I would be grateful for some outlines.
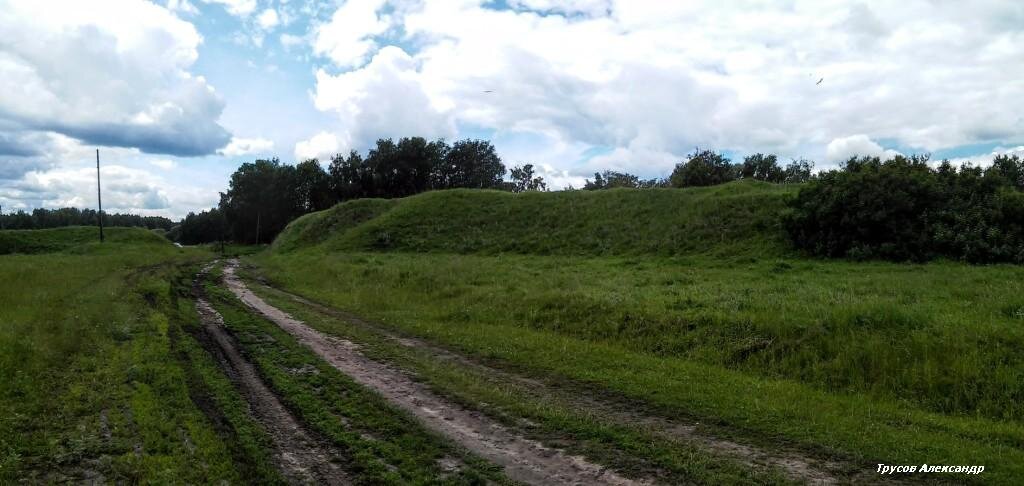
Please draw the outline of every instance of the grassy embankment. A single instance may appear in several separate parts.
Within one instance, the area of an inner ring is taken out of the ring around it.
[[[769,442],[783,440],[875,467],[874,461],[896,464],[985,464],[984,481],[1007,482],[1024,474],[1024,390],[1023,269],[1015,266],[976,267],[948,262],[914,265],[812,260],[788,252],[778,222],[786,187],[743,183],[696,190],[613,191],[515,195],[489,192],[453,191],[430,193],[396,201],[355,201],[297,220],[275,243],[273,252],[254,259],[274,282],[316,300],[371,317],[402,330],[515,369],[567,378],[631,397],[674,414],[699,418]]]

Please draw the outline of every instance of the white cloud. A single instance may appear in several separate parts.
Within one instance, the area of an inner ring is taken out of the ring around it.
[[[827,163],[836,164],[846,161],[853,157],[867,156],[872,157],[888,158],[901,154],[898,151],[885,149],[865,135],[861,134],[834,139],[827,145],[825,157]]]
[[[341,74],[317,73],[316,108],[339,114],[339,138],[358,146],[385,132],[370,113],[382,109],[394,122],[388,135],[398,136],[469,126],[500,134],[525,131],[543,135],[547,143],[613,149],[606,157],[563,160],[551,166],[578,174],[598,163],[614,164],[638,173],[664,171],[696,146],[738,152],[771,151],[786,157],[832,158],[856,150],[886,154],[873,140],[892,140],[899,145],[933,151],[971,143],[1024,140],[1024,62],[1024,32],[1019,27],[1024,11],[1001,1],[967,5],[914,0],[898,3],[871,1],[856,3],[798,1],[775,5],[753,2],[683,2],[515,0],[511,10],[497,10],[490,3],[469,0],[456,2],[348,2],[320,31],[313,49],[329,58]],[[403,32],[402,45],[410,51],[385,46]]]
[[[379,138],[410,136],[414,135],[430,138],[455,136],[456,132],[453,121],[445,112],[444,107],[436,105],[426,91],[424,76],[417,70],[414,60],[400,48],[389,46],[381,50],[364,68],[333,76],[321,70],[316,73],[317,85],[314,102],[318,109],[337,113],[343,128],[337,132],[339,147],[344,150],[364,148]]]
[[[169,10],[182,13],[188,15],[195,15],[199,13],[198,9],[188,0],[167,0],[166,7]]]
[[[241,17],[245,17],[252,13],[256,9],[257,5],[256,0],[201,0],[205,3],[210,4],[220,4],[232,15]]]
[[[334,155],[341,151],[339,142],[335,135],[327,132],[320,132],[307,140],[298,142],[295,147],[294,154],[296,161],[302,161],[315,158],[322,161],[327,161]]]
[[[59,133],[98,145],[136,147],[146,152],[182,155],[209,154],[227,141],[229,134],[218,122],[224,103],[202,77],[192,75],[188,70],[196,59],[201,38],[194,27],[162,7],[146,2],[125,0],[98,2],[38,2],[27,0],[6,1],[0,12],[0,31],[5,34],[0,48],[0,122],[17,125],[24,130]]]
[[[334,13],[330,21],[317,29],[313,47],[314,53],[328,57],[337,65],[347,67],[361,65],[377,44],[371,37],[383,33],[389,28],[391,20],[389,16],[381,16],[378,12],[385,4],[385,0],[348,0]]]
[[[281,45],[286,49],[284,50],[289,50],[303,43],[303,37],[285,33],[284,33],[280,35],[280,41]]]
[[[150,164],[161,169],[166,170],[170,170],[174,169],[177,165],[173,160],[165,159],[157,159],[150,161]]]
[[[262,29],[269,30],[275,27],[279,24],[279,18],[277,12],[273,9],[265,9],[257,18],[257,22]]]
[[[222,156],[234,157],[248,155],[265,153],[273,150],[274,144],[271,140],[260,138],[254,138],[250,139],[246,138],[233,137],[228,145],[216,152]]]

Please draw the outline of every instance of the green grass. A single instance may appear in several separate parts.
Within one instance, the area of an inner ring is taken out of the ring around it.
[[[528,373],[557,376],[618,393],[674,413],[701,418],[764,439],[776,438],[863,462],[988,464],[984,479],[1000,482],[1024,473],[1024,283],[1024,268],[1017,266],[971,266],[949,262],[914,265],[805,259],[788,250],[779,222],[792,187],[744,182],[703,189],[647,191],[626,190],[517,195],[484,191],[441,191],[388,202],[367,202],[374,209],[349,220],[350,202],[300,220],[287,229],[271,253],[253,256],[266,275],[284,287],[320,301],[380,320],[388,325]]]
[[[274,243],[275,251],[284,252],[319,245],[332,251],[393,250],[422,252],[568,254],[606,255],[619,254],[656,254],[660,255],[699,254],[732,255],[753,253],[779,255],[787,252],[778,216],[783,209],[785,195],[793,193],[795,187],[745,181],[712,187],[681,190],[674,189],[585,191],[513,194],[499,191],[465,190],[434,191],[398,200],[356,200],[340,204],[329,210],[308,215],[293,222]]]
[[[493,418],[533,439],[554,444],[574,454],[580,454],[620,471],[633,473],[638,477],[657,477],[668,484],[787,484],[787,480],[780,472],[767,468],[756,471],[732,458],[719,457],[685,441],[668,440],[637,424],[620,422],[575,403],[571,397],[575,392],[561,383],[540,394],[537,388],[492,372],[492,368],[482,368],[438,357],[428,350],[400,345],[374,328],[357,325],[306,306],[277,291],[250,282],[250,288],[271,304],[323,332],[347,339],[360,345],[360,352],[372,358],[412,372],[438,393],[471,409],[482,410]]]
[[[183,266],[209,257],[206,253],[176,249],[164,240],[147,238],[144,230],[112,231],[110,243],[65,248],[65,253],[0,256],[0,482],[19,480],[35,482],[99,480],[117,482],[197,482],[239,481],[246,474],[236,466],[231,445],[218,434],[206,416],[194,404],[186,384],[186,371],[172,343],[177,317],[170,280]],[[41,245],[54,249],[74,239],[78,229],[31,232]],[[39,235],[55,235],[56,242],[46,243]]]
[[[37,230],[12,230],[0,231],[0,255],[11,254],[30,254],[60,252],[70,252],[84,254],[91,254],[102,246],[115,247],[138,244],[171,246],[170,242],[152,231],[141,228],[123,228],[119,227],[105,228],[105,244],[99,244],[98,227],[65,227],[60,228]]]
[[[253,361],[261,374],[302,421],[343,449],[351,462],[346,466],[358,484],[481,484],[491,481],[507,483],[496,467],[450,445],[446,441],[422,428],[414,419],[389,405],[379,396],[339,372],[274,324],[256,316],[223,288],[208,284],[205,289],[246,356]],[[446,458],[453,459],[464,465],[458,472],[446,472],[439,461]]]
[[[614,391],[677,414],[696,417],[766,438],[777,438],[868,463],[960,463],[988,465],[984,479],[1001,483],[1024,474],[1024,428],[1017,417],[1022,374],[1019,363],[1020,325],[1005,295],[1020,295],[1022,269],[1015,267],[975,267],[953,264],[914,266],[801,261],[776,261],[722,265],[711,259],[593,258],[388,254],[327,254],[315,251],[255,258],[272,281],[317,300],[375,318],[404,331],[534,374],[551,374]]]

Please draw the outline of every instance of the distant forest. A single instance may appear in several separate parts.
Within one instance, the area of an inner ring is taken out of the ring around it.
[[[97,211],[92,209],[65,208],[53,209],[46,209],[38,208],[30,212],[19,211],[14,213],[0,215],[0,227],[11,230],[18,229],[42,229],[72,226],[86,226],[98,224]],[[168,231],[175,226],[175,222],[165,217],[136,215],[104,212],[103,219],[105,226],[140,227],[151,229],[160,229]]]

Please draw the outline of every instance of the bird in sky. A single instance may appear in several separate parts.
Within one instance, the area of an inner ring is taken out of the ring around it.
[[[483,93],[492,93],[495,91],[491,90],[484,90]]]

